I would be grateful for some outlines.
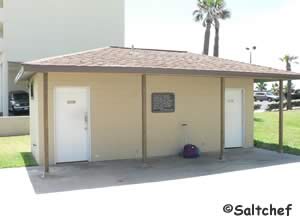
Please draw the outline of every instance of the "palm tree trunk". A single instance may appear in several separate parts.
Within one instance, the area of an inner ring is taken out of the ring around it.
[[[215,57],[219,57],[219,27],[220,29],[219,25],[216,25],[215,28],[215,34],[214,49],[214,55]]]
[[[209,53],[210,36],[211,23],[212,22],[207,21],[205,34],[204,43],[203,53],[204,55],[208,55]]]

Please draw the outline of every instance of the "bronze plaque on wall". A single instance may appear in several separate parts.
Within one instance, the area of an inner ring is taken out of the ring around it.
[[[152,112],[155,113],[168,113],[175,112],[175,94],[173,93],[152,93]]]

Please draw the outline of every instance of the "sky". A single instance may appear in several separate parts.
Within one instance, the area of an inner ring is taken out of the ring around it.
[[[221,22],[220,39],[220,57],[236,60],[244,62],[249,62],[249,52],[244,48],[249,47],[256,46],[257,50],[253,54],[253,63],[260,65],[268,66],[281,69],[285,69],[285,65],[278,59],[286,54],[300,56],[300,27],[298,23],[300,20],[300,0],[226,0],[227,8],[232,12],[232,17],[228,20]],[[126,46],[131,47],[132,44],[136,47],[180,50],[186,50],[191,52],[202,53],[203,47],[204,32],[205,30],[201,23],[196,23],[193,19],[192,13],[196,8],[197,0],[126,0]],[[210,56],[213,52],[214,30],[212,28],[210,46]],[[300,64],[292,64],[293,71],[300,72]],[[300,88],[300,81],[294,81],[297,88]]]

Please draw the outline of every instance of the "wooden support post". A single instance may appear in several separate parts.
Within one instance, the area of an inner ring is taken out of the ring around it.
[[[143,163],[145,164],[147,160],[147,87],[146,76],[144,73],[142,76],[142,155]]]
[[[43,90],[44,98],[43,110],[44,118],[43,116],[44,126],[44,174],[49,173],[49,135],[48,116],[48,73],[44,73],[43,80]]]
[[[280,80],[279,87],[280,100],[279,109],[279,152],[282,153],[283,153],[283,108],[284,108],[283,104],[283,100],[284,96],[283,93],[283,80]]]
[[[221,123],[220,126],[220,155],[219,159],[222,160],[224,159],[224,155],[225,141],[225,79],[222,77],[220,80],[220,116]]]

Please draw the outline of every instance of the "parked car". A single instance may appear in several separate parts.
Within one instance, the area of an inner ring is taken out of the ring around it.
[[[300,99],[300,89],[296,90],[294,91],[296,92],[291,93],[291,96],[292,100],[296,100]]]
[[[279,101],[279,96],[277,96],[270,92],[254,92],[254,100],[257,101],[268,101],[270,102],[277,101],[275,102]]]
[[[29,95],[27,92],[23,91],[11,91],[9,94],[9,106],[8,104],[9,111],[15,115],[15,114],[24,113],[29,113]]]

